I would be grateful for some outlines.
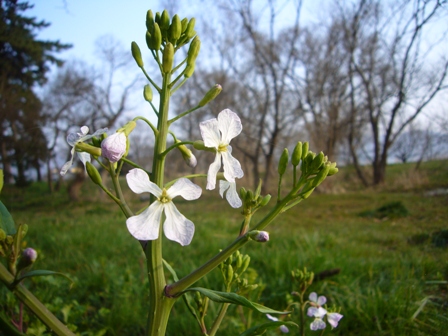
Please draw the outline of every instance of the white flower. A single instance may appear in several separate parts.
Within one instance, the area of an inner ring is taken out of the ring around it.
[[[229,182],[224,180],[220,180],[219,183],[219,192],[222,198],[223,196],[224,198],[224,193],[225,193],[227,201],[228,201],[230,205],[234,208],[238,208],[242,206],[242,202],[240,198],[236,189],[236,183],[234,182]]]
[[[128,229],[132,236],[139,240],[156,240],[159,236],[159,231],[162,214],[164,210],[166,219],[163,226],[165,236],[169,239],[177,242],[184,246],[190,244],[194,234],[194,224],[179,212],[172,201],[173,197],[180,196],[187,200],[191,200],[198,199],[202,192],[201,188],[186,178],[180,178],[167,190],[162,190],[154,183],[150,181],[146,172],[141,169],[132,169],[126,176],[127,181],[129,186],[132,191],[139,194],[145,192],[149,192],[158,198],[141,213],[135,216],[128,218],[126,222]]]
[[[72,147],[71,152],[71,157],[69,161],[65,163],[61,169],[60,173],[63,177],[68,170],[73,164],[73,162],[75,151],[75,147],[78,142],[83,142],[95,136],[97,136],[106,132],[107,128],[97,130],[94,134],[90,135],[88,133],[90,129],[86,126],[82,126],[80,129],[81,133],[71,133],[67,136],[67,140],[68,144]],[[90,162],[90,154],[85,152],[77,152],[78,157],[82,161],[84,165],[88,162]]]
[[[333,312],[335,313],[327,313],[327,319],[328,323],[333,327],[331,328],[336,328],[338,325],[339,320],[343,317],[343,315]]]
[[[237,114],[228,109],[225,109],[219,113],[218,118],[214,118],[200,123],[201,134],[205,145],[207,147],[216,149],[216,156],[214,161],[210,166],[208,172],[206,189],[213,190],[216,185],[216,177],[217,173],[221,167],[221,157],[224,168],[224,177],[229,182],[235,182],[235,178],[240,178],[244,175],[239,162],[231,155],[232,149],[229,144],[232,139],[241,133],[242,129],[241,121]]]
[[[280,329],[282,333],[289,333],[289,330],[285,325],[281,325],[279,329]],[[267,318],[273,321],[279,321],[279,319],[275,317],[270,315],[271,314],[266,314]]]
[[[116,132],[102,141],[101,145],[102,151],[102,156],[106,158],[113,163],[118,162],[121,158],[126,152],[127,146],[127,138],[124,132]]]

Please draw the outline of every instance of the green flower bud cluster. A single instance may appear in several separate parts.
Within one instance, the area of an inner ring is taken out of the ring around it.
[[[239,284],[244,282],[244,279],[240,276],[248,269],[250,262],[250,256],[241,254],[238,250],[229,257],[229,258],[219,265],[219,269],[220,269],[223,277],[226,288],[230,290],[231,286],[235,283]]]
[[[19,225],[15,234],[9,234],[4,230],[0,228],[0,256],[6,257],[8,261],[8,267],[10,272],[14,275],[16,275],[18,266],[17,262],[21,254],[22,248],[24,244],[24,239],[27,233],[28,229],[28,224],[19,224]],[[21,266],[20,270],[24,266]]]
[[[198,292],[195,292],[194,296],[194,300],[196,304],[197,308],[198,315],[201,316],[201,321],[204,318],[207,312],[209,302],[209,298],[205,296]]]
[[[314,278],[314,274],[313,272],[309,272],[305,267],[303,270],[298,269],[291,272],[292,277],[293,281],[297,283],[299,288],[299,292],[304,293],[307,289],[313,282]]]
[[[269,202],[271,198],[270,194],[263,196],[261,194],[262,181],[260,179],[259,183],[254,193],[252,190],[246,190],[243,186],[240,190],[240,196],[243,203],[243,207],[242,214],[246,216],[253,215],[256,211],[262,207],[266,206]]]

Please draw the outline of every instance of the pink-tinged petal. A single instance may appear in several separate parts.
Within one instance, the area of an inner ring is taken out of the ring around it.
[[[283,333],[289,333],[289,330],[285,325],[281,325],[280,327],[280,331]]]
[[[229,144],[232,139],[241,133],[242,127],[241,121],[237,114],[228,109],[225,109],[219,113],[218,117],[217,117],[219,129],[222,135],[221,138],[221,142],[225,144]]]
[[[317,300],[317,304],[320,306],[323,306],[327,301],[326,297],[324,296],[319,296]]]
[[[220,180],[219,183],[219,192],[222,198],[223,196],[224,198],[224,193],[225,191],[227,201],[228,201],[232,208],[238,208],[242,206],[242,202],[236,190],[236,183],[231,183],[227,181]]]
[[[310,329],[314,331],[319,330],[325,329],[326,325],[324,321],[320,319],[316,318],[310,325]]]
[[[73,147],[74,146],[75,146],[78,141],[79,141],[80,137],[77,133],[69,133],[66,139],[68,144]]]
[[[83,152],[77,152],[78,157],[80,160],[84,165],[85,167],[86,163],[87,162],[91,162],[91,158],[89,153]]]
[[[215,189],[216,183],[216,177],[218,172],[221,167],[221,154],[218,152],[216,155],[214,162],[209,166],[209,169],[207,175],[207,183],[206,188],[207,190],[211,190]]]
[[[309,299],[310,301],[316,303],[317,303],[317,299],[318,297],[316,292],[312,292],[311,294],[310,292]]]
[[[193,237],[195,229],[194,224],[179,212],[173,203],[170,202],[165,204],[165,213],[166,219],[163,226],[165,235],[168,239],[172,240],[177,242],[183,246],[189,245]]]
[[[328,313],[327,316],[327,320],[330,325],[334,328],[336,328],[338,325],[338,323],[343,317],[344,316],[338,313]]]
[[[149,176],[144,170],[137,168],[130,170],[126,177],[128,185],[133,192],[139,194],[145,192],[149,192],[155,196],[159,198],[162,194],[162,190],[154,183],[149,180]]]
[[[235,182],[235,178],[241,178],[245,175],[238,160],[233,157],[229,152],[222,152],[222,158],[224,169],[224,176],[228,182]]]
[[[132,236],[139,240],[154,240],[158,238],[159,234],[159,230],[161,218],[164,207],[164,205],[157,201],[156,201],[141,213],[135,216],[128,218],[126,222],[128,230]]]
[[[82,126],[80,129],[81,133],[79,133],[80,137],[87,135],[89,131],[89,128],[86,126]]]
[[[309,307],[307,311],[307,316],[311,317],[315,317],[315,315],[317,312],[317,308],[315,307]]]
[[[200,129],[203,140],[206,147],[214,148],[218,148],[221,142],[221,137],[219,132],[218,123],[217,119],[214,118],[200,123]]]
[[[195,184],[188,179],[184,178],[180,178],[167,190],[167,194],[169,198],[173,198],[177,196],[181,196],[187,200],[193,200],[198,199],[201,195],[202,191],[201,187]]]
[[[113,163],[118,162],[126,152],[127,146],[127,140],[126,136],[123,132],[119,132],[113,134],[102,141],[101,145],[102,151],[102,156],[106,158]]]

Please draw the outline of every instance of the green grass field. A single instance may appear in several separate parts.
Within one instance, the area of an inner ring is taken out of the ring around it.
[[[317,192],[269,226],[270,240],[267,244],[248,243],[240,252],[251,255],[251,275],[258,274],[257,281],[266,285],[260,296],[260,302],[274,309],[286,309],[289,293],[294,289],[290,274],[293,269],[306,267],[316,273],[339,268],[339,274],[315,282],[309,290],[326,296],[330,304],[341,306],[344,317],[331,333],[338,335],[448,335],[448,195],[425,196],[425,191],[448,187],[448,161],[436,161],[423,164],[420,173],[413,173],[413,164],[389,166],[387,183],[381,188],[362,188],[354,182],[350,168],[345,168],[325,187],[326,193]],[[74,280],[74,284],[61,277],[42,277],[27,281],[27,286],[62,320],[80,335],[143,335],[146,319],[146,281],[144,256],[139,245],[127,232],[124,215],[89,181],[84,186],[83,202],[71,204],[64,190],[52,195],[48,194],[45,184],[35,184],[26,189],[4,188],[1,198],[12,214],[17,224],[23,222],[29,225],[27,244],[38,251],[39,257],[33,269],[47,269],[65,273]],[[238,209],[232,209],[214,192],[207,191],[197,202],[175,202],[180,211],[196,224],[196,232],[192,244],[184,248],[165,239],[163,256],[176,270],[179,276],[185,275],[222,249],[237,236],[242,218]],[[169,324],[168,335],[200,335],[199,327],[180,299],[175,305]],[[219,335],[239,335],[248,312],[232,308],[223,323]],[[0,290],[1,314],[17,317],[19,306],[12,295],[2,286]],[[215,270],[197,285],[218,290],[222,289],[220,270]],[[30,335],[44,335],[45,328],[26,313],[25,320]],[[393,202],[400,202],[401,211],[374,211]],[[262,314],[252,313],[252,325],[268,321]],[[207,317],[211,322],[219,306],[211,304]],[[137,210],[145,205],[135,197],[132,209]],[[306,335],[320,335],[308,330]],[[312,320],[308,318],[306,329]]]

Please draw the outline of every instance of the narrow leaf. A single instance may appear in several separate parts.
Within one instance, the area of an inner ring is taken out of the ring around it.
[[[1,193],[4,183],[4,176],[3,171],[4,170],[0,169],[0,193]]]
[[[268,330],[276,329],[281,327],[282,326],[286,326],[292,328],[298,328],[298,326],[296,323],[289,321],[286,322],[280,321],[273,322],[275,321],[271,322],[268,322],[251,328],[239,335],[242,336],[252,336],[261,335],[265,333]]]
[[[26,278],[40,276],[44,276],[55,275],[62,276],[66,278],[72,283],[73,283],[73,280],[71,279],[66,275],[62,273],[46,270],[33,270],[19,276],[15,281],[17,283],[21,281]]]
[[[190,291],[197,291],[204,295],[214,302],[223,303],[228,303],[240,305],[257,311],[264,314],[288,314],[291,312],[279,311],[275,310],[254,302],[252,302],[245,298],[235,293],[231,293],[216,291],[208,289],[202,288],[190,288],[181,293],[184,293]]]
[[[7,235],[12,235],[16,234],[16,230],[14,221],[11,215],[7,209],[1,201],[0,202],[0,228],[4,230],[5,231]]]

